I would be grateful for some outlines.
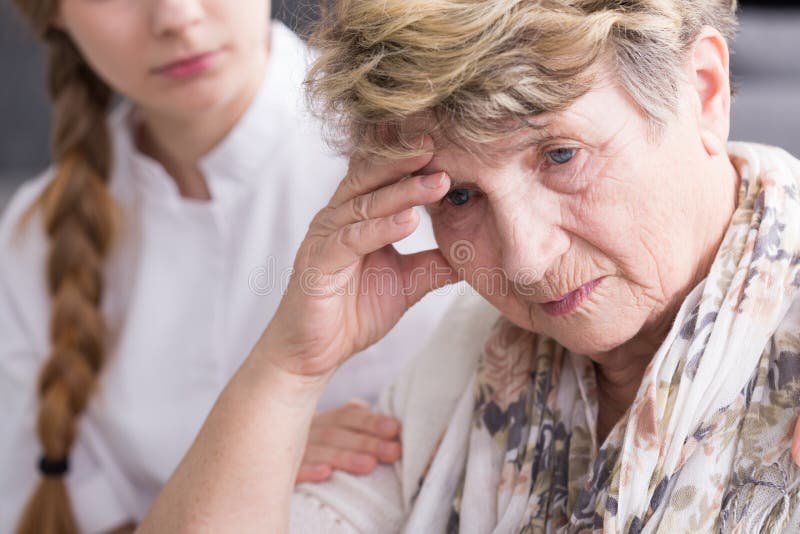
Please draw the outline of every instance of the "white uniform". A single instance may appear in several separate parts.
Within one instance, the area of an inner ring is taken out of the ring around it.
[[[221,390],[248,353],[278,305],[296,251],[314,214],[326,203],[346,170],[346,162],[332,155],[321,140],[318,125],[301,111],[301,84],[307,64],[306,46],[283,25],[273,24],[271,59],[263,85],[238,126],[200,163],[213,198],[209,203],[184,199],[162,166],[137,151],[130,136],[135,115],[130,104],[122,104],[109,118],[115,157],[109,187],[121,211],[123,221],[105,269],[106,283],[102,310],[108,326],[107,360],[88,410],[79,420],[79,438],[73,450],[67,483],[81,531],[96,532],[141,519],[189,446]],[[0,534],[10,532],[39,475],[35,466],[41,450],[35,435],[37,376],[49,352],[48,332],[50,305],[45,283],[47,243],[37,216],[20,230],[18,221],[51,179],[51,172],[21,187],[0,221],[0,507]],[[373,398],[425,342],[451,296],[430,295],[408,313],[386,339],[346,364],[337,374],[323,399],[323,406],[338,405],[353,397]],[[408,252],[435,247],[429,229],[405,239],[400,251]]]

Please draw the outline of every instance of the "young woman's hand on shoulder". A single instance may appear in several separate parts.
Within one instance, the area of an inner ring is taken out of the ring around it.
[[[317,413],[312,422],[302,462],[297,474],[297,483],[326,481],[337,470],[357,475],[364,475],[372,472],[379,463],[394,463],[401,458],[401,445],[399,440],[400,424],[397,420],[371,410],[368,404],[359,400],[353,400],[341,407]]]

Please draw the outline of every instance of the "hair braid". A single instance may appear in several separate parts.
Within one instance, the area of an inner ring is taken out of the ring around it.
[[[113,204],[106,186],[111,166],[111,150],[106,118],[113,92],[91,69],[67,34],[50,26],[58,3],[51,0],[16,0],[17,5],[48,46],[48,86],[53,105],[52,154],[57,169],[55,177],[38,201],[37,207],[42,211],[45,231],[50,243],[46,269],[47,285],[52,301],[50,323],[51,353],[40,374],[38,386],[39,406],[37,430],[45,458],[51,462],[66,461],[75,438],[77,419],[86,406],[104,360],[105,329],[100,309],[102,293],[102,266],[112,240],[113,228]],[[24,534],[57,534],[78,532],[63,476],[43,476],[30,499],[19,523],[18,532]]]

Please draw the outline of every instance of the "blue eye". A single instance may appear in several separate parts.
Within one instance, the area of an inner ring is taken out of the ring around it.
[[[456,188],[447,193],[445,199],[451,204],[455,206],[461,206],[467,203],[471,199],[473,194],[469,189],[461,188]]]
[[[574,158],[575,154],[577,153],[577,149],[571,148],[559,148],[554,150],[548,151],[546,154],[547,158],[553,163],[558,165],[562,165],[567,163]]]

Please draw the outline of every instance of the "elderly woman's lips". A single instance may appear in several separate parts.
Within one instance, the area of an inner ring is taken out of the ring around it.
[[[602,280],[604,278],[598,278],[587,283],[575,290],[569,293],[561,299],[557,301],[553,301],[541,304],[540,305],[546,313],[552,316],[560,316],[570,313],[579,307],[582,302],[586,299]]]

